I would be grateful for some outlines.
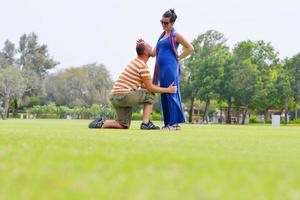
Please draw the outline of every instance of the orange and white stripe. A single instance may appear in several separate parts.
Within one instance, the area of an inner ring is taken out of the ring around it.
[[[130,62],[118,78],[115,83],[111,92],[113,94],[124,94],[128,93],[132,90],[135,90],[141,87],[143,87],[143,80],[150,80],[151,78],[149,67],[141,60],[137,58]]]

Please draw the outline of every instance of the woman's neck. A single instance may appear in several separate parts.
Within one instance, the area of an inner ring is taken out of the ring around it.
[[[168,30],[165,30],[165,34],[170,34],[171,33],[173,28],[172,28]]]
[[[172,30],[165,30],[165,35],[169,35],[171,31]]]

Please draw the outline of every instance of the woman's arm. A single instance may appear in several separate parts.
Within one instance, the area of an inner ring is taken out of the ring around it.
[[[192,53],[194,49],[190,42],[187,41],[182,35],[177,32],[175,32],[175,41],[183,46],[184,48],[183,52],[179,55],[178,56],[178,60],[184,59],[186,57]]]

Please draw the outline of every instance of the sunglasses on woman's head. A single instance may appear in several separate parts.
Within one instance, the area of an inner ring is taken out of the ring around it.
[[[170,22],[165,21],[161,20],[160,21],[162,25],[168,25]]]

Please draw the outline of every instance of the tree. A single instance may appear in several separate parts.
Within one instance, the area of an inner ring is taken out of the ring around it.
[[[4,114],[3,118],[6,119],[8,115],[9,109],[9,103],[12,97],[21,96],[23,93],[25,89],[24,80],[20,72],[16,69],[12,67],[7,67],[5,68],[0,70],[0,95],[3,97],[4,101]]]
[[[89,64],[78,68],[69,68],[62,72],[48,76],[45,82],[45,88],[48,102],[53,102],[58,105],[67,105],[68,107],[85,106],[89,107],[95,104],[108,105],[108,97],[110,93],[112,86],[112,81],[107,70],[104,65]]]
[[[268,119],[267,111],[271,108],[275,108],[280,106],[280,102],[278,100],[278,93],[275,86],[277,77],[276,75],[277,73],[278,67],[280,67],[279,61],[278,54],[274,49],[271,43],[267,43],[263,41],[257,41],[255,47],[252,52],[253,54],[252,58],[252,62],[258,66],[259,76],[258,86],[257,93],[255,100],[255,106],[257,110],[265,110],[265,119]]]
[[[19,47],[18,51],[20,55],[18,60],[18,64],[23,75],[25,79],[26,91],[23,97],[24,104],[29,104],[25,100],[33,96],[40,97],[42,96],[42,84],[46,75],[47,75],[49,70],[54,68],[59,63],[52,58],[49,54],[47,45],[43,44],[42,45],[38,43],[38,37],[35,33],[25,34],[20,37],[19,43]]]
[[[295,110],[295,118],[299,117],[298,116],[297,104],[298,105],[299,105],[300,99],[300,53],[299,53],[287,60],[286,61],[284,68],[287,72],[288,71],[291,83],[292,95],[295,100],[296,107]]]
[[[3,69],[9,67],[16,67],[16,62],[15,58],[16,52],[15,46],[11,41],[7,40],[6,40],[4,44],[4,47],[0,53],[0,69]]]
[[[4,44],[4,47],[0,53],[0,70],[3,70],[3,73],[7,73],[5,69],[12,68],[16,70],[19,70],[18,66],[16,62],[15,56],[17,51],[16,52],[15,46],[13,43],[8,40],[6,40]],[[6,99],[4,102],[6,103],[5,106],[9,106],[9,102],[5,101],[7,100],[8,96],[3,98]],[[8,111],[8,107],[5,109],[5,113],[6,112]],[[7,112],[5,115],[5,117],[7,116]],[[5,88],[8,86],[4,86]],[[5,74],[2,75],[5,76]],[[6,84],[4,83],[3,83],[1,84]],[[9,99],[10,101],[10,96]]]
[[[231,83],[232,91],[232,95],[234,98],[234,103],[237,107],[244,106],[246,107],[245,111],[243,114],[242,124],[246,123],[245,122],[245,118],[248,112],[248,108],[254,108],[253,102],[255,98],[257,92],[258,72],[258,66],[252,62],[252,57],[251,50],[255,47],[255,43],[248,41],[244,41],[236,44],[233,50],[232,61],[232,65],[234,70],[231,70],[232,76]]]
[[[233,64],[233,59],[232,55],[230,55],[225,65],[224,66],[224,72],[222,77],[221,78],[220,90],[218,91],[219,99],[220,102],[226,102],[227,104],[228,109],[227,112],[227,119],[226,123],[231,123],[231,111],[233,103],[233,98],[235,94],[235,89],[234,91],[235,86],[232,80],[233,80],[234,72],[236,69],[236,65]]]
[[[275,86],[277,90],[277,100],[278,100],[280,105],[281,105],[280,109],[284,109],[285,113],[285,124],[287,124],[288,120],[287,115],[288,117],[289,110],[289,106],[290,102],[292,99],[293,93],[291,83],[292,85],[292,77],[289,71],[285,69],[285,68],[282,64],[278,69],[277,80],[276,78]]]
[[[50,58],[48,52],[47,45],[42,45],[38,44],[38,38],[36,34],[31,33],[27,35],[25,34],[20,37],[19,48],[15,50],[15,45],[11,42],[7,40],[4,47],[0,53],[0,69],[12,68],[20,72],[21,72],[22,80],[21,82],[24,84],[25,91],[22,97],[14,96],[13,109],[15,116],[18,109],[19,102],[21,97],[23,99],[23,103],[27,104],[29,103],[24,100],[36,97],[37,100],[39,96],[42,96],[42,83],[49,70],[55,67],[59,63]]]
[[[192,116],[194,111],[194,102],[198,92],[199,88],[199,87],[196,86],[195,77],[195,70],[197,66],[196,67],[195,61],[195,57],[193,53],[186,63],[183,68],[182,75],[182,81],[181,86],[182,98],[184,102],[189,101],[189,118],[188,120],[191,124],[192,120]],[[194,46],[194,50],[195,52],[195,48]]]
[[[263,41],[251,42],[253,41],[243,41],[236,44],[231,59],[230,64],[225,66],[224,79],[224,87],[222,91],[222,98],[227,100],[229,108],[229,113],[231,104],[245,104],[259,111],[265,111],[265,120],[268,117],[267,112],[269,108],[275,108],[279,106],[279,102],[277,97],[278,93],[276,87],[275,87],[277,76],[276,76],[279,65],[278,53],[274,49],[270,43],[266,43]],[[230,113],[228,118],[230,121]]]
[[[224,73],[224,66],[227,62],[229,55],[229,50],[226,44],[226,40],[223,34],[214,30],[210,30],[205,33],[198,36],[192,43],[195,49],[193,53],[187,63],[187,69],[189,69],[190,75],[190,83],[191,91],[190,95],[191,107],[191,111],[193,108],[193,104],[195,96],[206,103],[206,104],[203,116],[204,121],[208,122],[208,112],[211,99],[216,98],[220,89],[221,82],[221,78]]]
[[[43,44],[42,45],[38,44],[38,37],[35,33],[31,33],[27,35],[25,34],[20,37],[19,46],[19,50],[20,56],[19,63],[21,67],[23,72],[32,71],[34,72],[41,77],[45,76],[49,70],[55,67],[59,63],[51,58],[48,52],[48,48],[47,45]]]
[[[19,44],[18,53],[19,57],[17,60],[17,64],[24,78],[24,82],[26,89],[21,101],[16,98],[14,100],[14,113],[16,113],[19,108],[19,103],[17,102],[22,102],[22,105],[25,106],[31,105],[34,98],[36,104],[40,104],[42,95],[42,85],[43,81],[49,70],[55,67],[59,63],[53,60],[50,56],[48,52],[48,47],[44,44],[40,45],[38,42],[38,36],[34,33],[29,34],[24,34],[20,37]]]

